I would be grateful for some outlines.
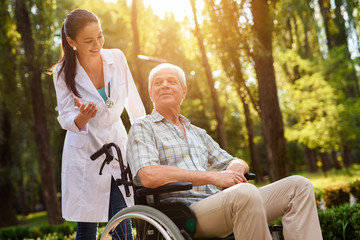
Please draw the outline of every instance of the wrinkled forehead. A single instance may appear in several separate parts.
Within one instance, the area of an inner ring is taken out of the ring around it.
[[[154,80],[165,77],[173,77],[177,79],[179,81],[180,81],[180,77],[178,76],[178,72],[176,70],[172,69],[168,68],[170,69],[162,69],[156,72],[153,76],[153,80]]]

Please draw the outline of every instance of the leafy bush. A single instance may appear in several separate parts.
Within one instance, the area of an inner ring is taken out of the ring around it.
[[[323,192],[323,196],[326,208],[330,208],[334,206],[339,206],[350,201],[350,190],[348,185],[346,184],[340,184],[338,185],[328,186],[324,188]]]
[[[360,239],[360,204],[355,204],[351,207],[349,203],[346,203],[338,207],[334,207],[323,210],[321,209],[318,210],[319,218],[322,230],[323,237],[324,239],[335,240],[339,239],[347,240]]]
[[[351,194],[356,198],[358,203],[360,203],[360,180],[358,179],[359,180],[355,180],[355,181],[350,183],[349,186]]]
[[[46,225],[33,227],[27,226],[20,226],[4,228],[0,229],[0,240],[6,240],[10,239],[12,240],[33,239],[38,239],[36,238],[45,239],[63,239],[71,234],[76,230],[74,226],[70,226],[68,223],[64,223],[56,226]]]
[[[315,194],[316,202],[317,207],[319,207],[321,203],[322,195],[322,191],[318,189],[316,189],[314,190]]]

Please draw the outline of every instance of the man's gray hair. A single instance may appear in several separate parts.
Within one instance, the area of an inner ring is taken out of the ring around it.
[[[173,71],[178,75],[178,78],[182,87],[186,87],[186,79],[184,71],[179,67],[175,65],[168,63],[164,63],[160,64],[151,70],[149,76],[149,82],[148,89],[150,90],[152,85],[153,79],[155,74],[162,70],[166,70]]]

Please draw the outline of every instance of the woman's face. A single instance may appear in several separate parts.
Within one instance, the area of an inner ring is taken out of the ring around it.
[[[96,22],[92,22],[88,24],[84,27],[85,28],[80,29],[75,39],[72,39],[68,37],[67,40],[69,43],[71,47],[76,47],[78,56],[79,58],[90,57],[98,57],[100,54],[100,50],[102,49],[104,42],[104,38],[100,24],[100,23]]]

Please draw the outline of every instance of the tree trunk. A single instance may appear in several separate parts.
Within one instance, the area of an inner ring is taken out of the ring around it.
[[[318,2],[324,22],[324,26],[327,40],[327,43],[329,51],[336,47],[344,46],[344,56],[351,65],[346,73],[345,78],[346,82],[345,86],[343,90],[348,97],[360,97],[360,89],[356,72],[351,55],[349,49],[347,40],[348,36],[342,11],[343,4],[343,0],[335,0],[335,9],[333,15],[331,10],[330,0],[319,0]],[[334,15],[334,18],[331,17]]]
[[[10,120],[10,112],[6,108],[5,104],[3,104],[0,110],[2,118],[0,123],[1,131],[1,136],[3,140],[0,143],[0,157],[1,171],[4,173],[0,175],[0,195],[2,196],[0,200],[0,213],[1,211],[0,220],[0,227],[5,227],[15,225],[18,223],[15,212],[13,207],[14,195],[14,190],[11,177],[12,162],[11,145],[11,134],[12,128]]]
[[[330,159],[329,154],[325,152],[326,153],[320,153],[320,157],[322,162],[322,169],[325,176],[327,176],[327,172],[331,169]]]
[[[352,168],[353,164],[352,162],[351,153],[348,146],[346,144],[345,147],[344,145],[342,149],[343,157],[343,161],[346,168]]]
[[[46,122],[44,98],[41,81],[41,73],[40,69],[37,65],[38,62],[35,58],[35,45],[32,33],[29,13],[26,8],[23,0],[16,0],[16,10],[17,28],[21,36],[26,59],[26,65],[28,72],[31,86],[30,87],[32,108],[34,116],[34,129],[39,155],[39,160],[40,164],[42,185],[44,192],[45,205],[48,212],[48,218],[49,224],[58,224],[62,222],[60,206],[57,196],[57,191],[55,179],[53,158],[51,150],[49,133]]]
[[[241,91],[238,91],[243,105],[245,117],[246,127],[247,131],[249,148],[250,152],[251,167],[253,172],[256,174],[256,183],[258,183],[262,182],[262,172],[260,163],[257,152],[256,145],[254,141],[254,136],[255,136],[253,124],[250,113],[248,101],[245,98],[245,94],[240,92],[242,91],[239,89]]]
[[[318,0],[318,3],[320,8],[321,16],[322,14],[324,24],[325,32],[327,40],[327,45],[329,50],[332,49],[332,48],[334,44],[332,41],[332,39],[329,26],[331,17],[330,8],[330,1],[328,0]]]
[[[260,162],[258,157],[256,145],[254,141],[255,134],[252,120],[248,102],[246,96],[248,92],[245,89],[245,79],[244,81],[241,65],[239,61],[240,57],[235,57],[231,60],[235,68],[235,83],[238,94],[241,98],[244,110],[246,127],[247,131],[249,148],[250,152],[250,157],[252,170],[256,175],[256,183],[262,182],[262,172]],[[231,52],[230,55],[235,56]]]
[[[224,118],[223,114],[223,110],[220,105],[217,92],[214,86],[214,81],[213,79],[211,70],[206,53],[205,47],[203,42],[203,38],[199,28],[199,25],[197,19],[195,4],[195,0],[190,0],[191,5],[195,23],[195,32],[201,52],[202,56],[202,59],[209,85],[211,93],[214,111],[217,122],[217,131],[219,144],[223,149],[227,150],[228,146],[227,145],[226,133],[224,124],[223,119]]]
[[[331,157],[333,161],[334,165],[337,170],[341,170],[341,168],[342,168],[340,163],[338,159],[337,158],[337,153],[336,151],[332,151],[331,153]]]
[[[305,146],[304,148],[305,156],[305,160],[307,171],[313,173],[318,171],[316,155],[316,150],[312,149],[309,148]]]
[[[269,171],[270,182],[278,180],[290,175],[289,162],[286,146],[283,123],[278,100],[275,76],[273,64],[272,47],[272,41],[273,21],[270,12],[268,2],[267,0],[252,0],[251,9],[254,23],[253,28],[255,35],[254,57],[256,76],[257,74],[261,115],[261,119]]]
[[[139,34],[138,30],[137,21],[137,0],[133,0],[132,2],[131,21],[133,36],[134,52],[134,57],[136,69],[131,73],[134,75],[134,79],[137,84],[139,88],[139,93],[141,97],[144,106],[147,114],[151,113],[153,107],[149,96],[147,82],[142,76],[142,72],[141,69],[142,69],[140,61],[141,60],[136,57],[141,54],[140,47]]]

